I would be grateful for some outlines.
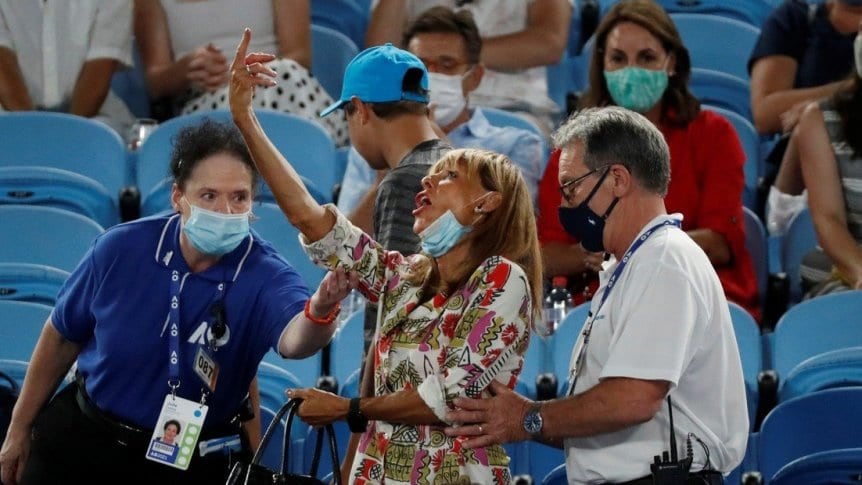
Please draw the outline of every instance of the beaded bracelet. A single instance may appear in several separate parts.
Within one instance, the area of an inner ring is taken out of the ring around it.
[[[305,317],[312,322],[319,325],[331,325],[335,320],[339,314],[341,309],[340,303],[336,303],[332,310],[323,317],[316,317],[311,313],[310,308],[311,299],[309,298],[305,304],[304,313]]]

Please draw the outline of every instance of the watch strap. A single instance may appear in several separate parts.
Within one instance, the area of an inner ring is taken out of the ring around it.
[[[347,416],[347,423],[349,428],[352,433],[363,433],[367,428],[368,420],[360,408],[360,397],[355,397],[350,399],[349,408]]]

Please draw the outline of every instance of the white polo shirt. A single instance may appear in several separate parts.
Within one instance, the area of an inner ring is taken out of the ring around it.
[[[584,362],[573,393],[578,394],[596,385],[606,377],[622,377],[670,381],[675,431],[680,457],[684,457],[686,436],[692,432],[708,446],[712,467],[727,473],[741,462],[746,448],[748,425],[745,390],[740,359],[726,299],[716,273],[706,255],[689,236],[675,226],[667,225],[656,230],[635,252],[599,311],[599,301],[618,262],[600,273],[600,286],[590,312],[597,313]],[[653,457],[669,449],[668,409],[665,403],[651,421],[616,432],[585,438],[565,440],[567,477],[570,483],[623,482],[648,475]],[[700,446],[694,441],[694,472],[703,468],[705,457]],[[682,219],[681,214],[657,217],[644,227],[640,233],[669,218]],[[574,348],[572,362],[583,344],[582,335]]]
[[[132,3],[127,1],[103,0],[52,0],[42,1],[0,0],[0,46],[7,47],[16,53],[27,89],[35,106],[53,108],[69,100],[83,65],[87,61],[104,58],[117,60],[122,67],[132,66]],[[99,112],[99,118],[125,135],[124,129],[132,123],[132,116],[123,102],[110,91]]]

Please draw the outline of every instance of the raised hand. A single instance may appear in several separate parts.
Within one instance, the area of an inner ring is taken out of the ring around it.
[[[335,305],[341,301],[349,294],[351,290],[357,288],[359,283],[358,275],[354,272],[347,273],[344,269],[340,267],[334,271],[328,272],[311,298],[311,311],[316,315],[321,316],[327,314]]]
[[[256,86],[265,87],[272,87],[276,85],[276,73],[264,64],[275,59],[275,55],[257,52],[246,54],[252,33],[250,29],[246,28],[236,51],[235,57],[230,68],[230,85],[229,94],[230,110],[235,118],[252,112],[252,100]]]

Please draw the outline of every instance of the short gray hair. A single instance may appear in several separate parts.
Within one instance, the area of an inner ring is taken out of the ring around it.
[[[644,189],[662,196],[666,194],[670,178],[670,158],[668,146],[661,132],[648,120],[640,114],[615,106],[596,108],[586,108],[575,113],[552,135],[556,147],[562,148],[579,141],[584,145],[584,164],[591,170],[614,164],[623,164]]]

